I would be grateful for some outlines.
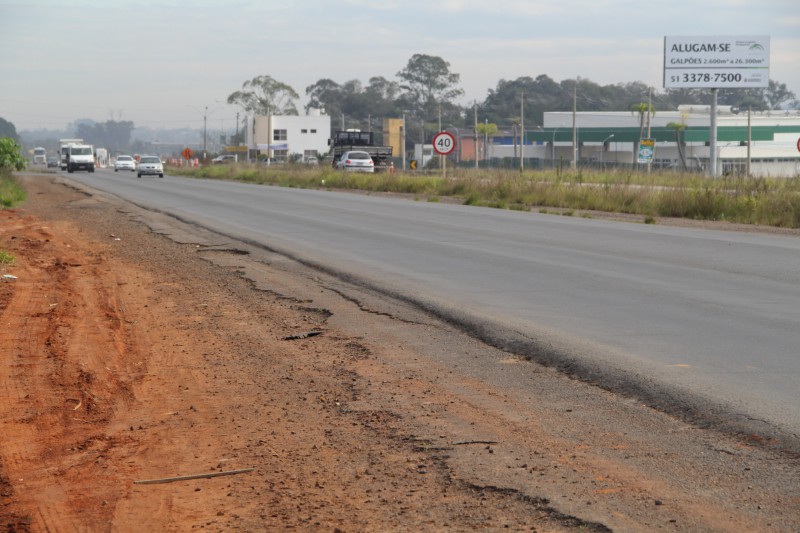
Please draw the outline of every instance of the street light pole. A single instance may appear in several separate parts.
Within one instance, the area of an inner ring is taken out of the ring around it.
[[[208,116],[212,114],[220,108],[213,109],[209,113],[208,106],[204,106],[202,110],[197,107],[193,105],[189,105],[186,107],[190,107],[197,111],[203,113],[203,158],[206,159],[207,143],[207,120]]]
[[[204,117],[203,151],[203,159],[205,160],[207,157],[206,149],[207,147],[207,122],[208,106],[205,106]]]

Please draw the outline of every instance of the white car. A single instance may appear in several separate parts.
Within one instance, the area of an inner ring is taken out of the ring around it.
[[[121,170],[125,170],[136,171],[136,165],[135,161],[132,156],[126,155],[117,156],[114,164],[114,168],[115,172]]]
[[[369,153],[362,151],[347,151],[342,154],[336,164],[336,168],[348,171],[374,173],[374,163]]]
[[[159,178],[163,178],[164,172],[163,164],[158,156],[149,156],[145,155],[140,158],[137,168],[137,177],[140,178],[144,175],[158,175]]]

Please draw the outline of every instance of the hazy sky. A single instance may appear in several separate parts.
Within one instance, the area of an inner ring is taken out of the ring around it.
[[[268,75],[293,87],[300,94],[299,109],[306,103],[305,88],[326,77],[340,84],[355,78],[366,85],[373,75],[394,80],[414,53],[438,56],[449,62],[451,71],[461,75],[462,104],[483,100],[499,80],[546,74],[558,82],[578,76],[602,84],[640,81],[662,90],[663,36],[770,35],[770,78],[782,82],[800,97],[800,0],[675,0],[643,2],[616,0],[231,0],[95,0],[0,0],[0,116],[14,123],[18,130],[61,127],[78,118],[130,120],[137,126],[166,127],[202,127],[206,106],[209,126],[233,128],[236,109],[224,103],[228,95],[254,76]]]

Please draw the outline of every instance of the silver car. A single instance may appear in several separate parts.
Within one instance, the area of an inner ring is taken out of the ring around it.
[[[140,178],[144,175],[158,175],[159,178],[163,178],[164,172],[163,164],[159,157],[155,156],[141,156],[137,168],[137,177]]]
[[[115,158],[114,168],[115,172],[121,170],[125,170],[136,171],[136,165],[135,161],[132,156],[126,155],[120,155]]]
[[[342,154],[336,164],[336,168],[348,171],[374,173],[374,163],[369,153],[362,151],[347,151]]]

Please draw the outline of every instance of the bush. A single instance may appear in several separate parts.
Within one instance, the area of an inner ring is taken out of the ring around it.
[[[5,173],[9,173],[14,170],[21,171],[26,167],[27,161],[21,154],[21,146],[15,141],[8,137],[2,137],[0,140],[0,172]]]

